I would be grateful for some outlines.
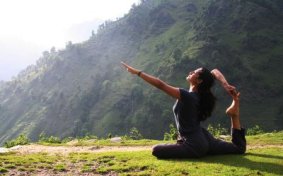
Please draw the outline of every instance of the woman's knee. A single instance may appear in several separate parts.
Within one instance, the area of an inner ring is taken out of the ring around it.
[[[190,149],[184,146],[185,145],[177,144],[160,144],[162,145],[157,145],[153,147],[152,151],[152,155],[156,157],[161,159],[176,158],[193,158],[197,157],[197,156],[193,150],[188,150]]]
[[[180,149],[180,145],[176,144],[158,144],[160,145],[155,145],[152,150],[152,155],[156,157],[161,159],[162,157],[162,159],[171,158],[180,158],[179,153],[182,152],[181,147]]]
[[[163,154],[162,155],[163,151],[162,153],[163,150],[161,149],[164,148],[160,145],[155,145],[152,149],[152,155],[156,157],[161,158]]]

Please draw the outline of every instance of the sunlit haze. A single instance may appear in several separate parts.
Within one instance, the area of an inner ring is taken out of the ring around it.
[[[44,50],[50,50],[50,47],[63,48],[68,41],[76,42],[80,42],[88,39],[92,30],[96,30],[97,26],[106,20],[113,20],[126,14],[134,3],[138,4],[140,0],[66,0],[0,0],[0,80],[10,80],[12,76],[16,76],[16,74],[30,64],[34,64]]]

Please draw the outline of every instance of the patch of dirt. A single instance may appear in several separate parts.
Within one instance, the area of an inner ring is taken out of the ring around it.
[[[30,144],[32,145],[17,146],[10,149],[10,151],[14,151],[19,153],[22,154],[27,154],[43,152],[44,153],[54,154],[58,154],[67,155],[67,154],[75,152],[80,153],[86,153],[84,152],[91,153],[107,152],[116,151],[134,151],[151,150],[152,146],[105,146],[101,147],[95,146],[46,146],[34,144]]]

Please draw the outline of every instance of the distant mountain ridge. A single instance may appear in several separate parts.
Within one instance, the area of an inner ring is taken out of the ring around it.
[[[116,21],[108,21],[101,25],[97,33],[92,35],[89,40],[78,44],[68,43],[65,49],[58,51],[54,48],[43,53],[36,64],[25,69],[12,81],[0,84],[0,144],[24,132],[34,141],[42,133],[63,137],[72,136],[83,136],[89,134],[104,136],[110,133],[114,135],[122,135],[128,132],[134,126],[147,138],[162,138],[170,123],[174,123],[171,108],[175,100],[168,97],[163,93],[149,86],[138,78],[130,75],[121,68],[120,61],[124,61],[134,66],[160,78],[173,85],[186,88],[185,76],[189,71],[198,67],[219,68],[227,77],[241,92],[241,115],[245,126],[249,127],[257,124],[268,130],[282,129],[283,125],[283,87],[282,83],[283,31],[282,17],[283,13],[283,1],[277,0],[173,0],[143,0],[140,5],[132,7],[129,13]],[[224,92],[222,88],[217,84],[214,91],[218,99],[217,107],[211,119],[206,123],[223,124],[229,127],[229,120],[224,113],[225,108],[229,105],[230,99]]]

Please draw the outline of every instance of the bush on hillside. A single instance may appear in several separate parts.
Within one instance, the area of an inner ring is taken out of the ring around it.
[[[169,129],[169,133],[165,132],[164,135],[164,140],[177,140],[178,135],[178,131],[177,130],[173,124],[170,124],[169,127],[170,131]]]
[[[221,135],[227,135],[229,134],[227,129],[222,127],[220,124],[218,124],[215,126],[214,126],[210,124],[209,124],[207,128],[208,131],[214,136],[219,137]]]
[[[254,127],[247,129],[247,135],[254,135],[263,134],[264,132],[262,128],[258,125],[255,125]]]
[[[59,144],[63,142],[57,137],[53,136],[51,136],[47,137],[45,133],[41,133],[39,136],[39,142],[42,143],[46,143]]]
[[[129,135],[130,139],[137,140],[143,139],[143,137],[140,132],[139,132],[137,128],[133,127],[132,129],[131,127],[130,134]]]
[[[23,134],[22,134],[15,139],[5,142],[4,145],[5,147],[10,148],[17,145],[24,145],[29,144],[29,140],[27,136]]]

